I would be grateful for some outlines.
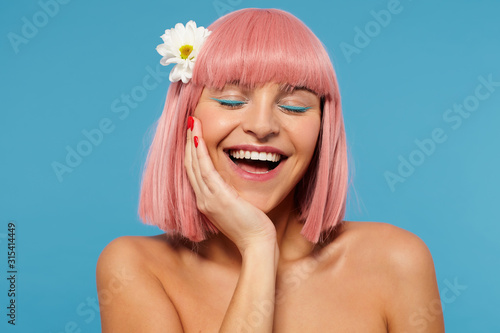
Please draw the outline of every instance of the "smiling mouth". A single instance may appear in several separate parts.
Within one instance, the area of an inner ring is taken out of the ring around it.
[[[282,155],[274,153],[257,152],[253,151],[233,150],[224,151],[229,157],[233,163],[235,163],[238,167],[247,172],[255,174],[264,174],[269,172],[277,167],[286,157]]]

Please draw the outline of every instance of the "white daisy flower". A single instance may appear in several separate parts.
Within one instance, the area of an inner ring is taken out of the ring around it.
[[[196,23],[191,20],[185,26],[180,23],[176,24],[175,28],[167,29],[161,37],[164,43],[157,46],[156,49],[163,58],[159,61],[162,65],[166,66],[172,63],[176,64],[170,73],[169,78],[172,83],[181,80],[185,84],[191,79],[195,61],[201,47],[211,32],[203,27],[197,27]]]

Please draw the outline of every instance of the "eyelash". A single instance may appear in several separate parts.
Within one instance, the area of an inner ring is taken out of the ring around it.
[[[247,104],[247,102],[231,100],[220,99],[212,98],[214,100],[220,103],[220,105],[225,106],[232,108],[236,108],[241,106],[245,104]],[[295,106],[277,105],[281,108],[287,111],[298,113],[302,113],[307,111],[307,110],[311,108],[312,107],[301,107]]]
[[[290,106],[280,105],[278,106],[288,111],[299,113],[301,113],[305,112],[312,107],[306,107]]]
[[[229,100],[212,98],[214,100],[220,103],[220,105],[225,106],[227,106],[231,108],[235,108],[243,105],[247,103],[246,102],[233,100]]]

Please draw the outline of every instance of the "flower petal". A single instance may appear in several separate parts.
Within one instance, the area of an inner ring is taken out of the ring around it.
[[[179,65],[174,66],[171,71],[169,76],[169,80],[172,82],[176,82],[180,80],[181,80],[182,76],[182,67],[181,69],[182,64],[177,64]]]
[[[173,54],[170,49],[166,44],[161,44],[157,45],[156,49],[159,54],[163,56],[168,56],[173,55]]]
[[[185,44],[184,40],[183,35],[180,35],[177,31],[173,31],[171,35],[171,38],[172,48],[178,49],[183,45]],[[180,53],[179,54],[180,56]]]
[[[187,22],[186,27],[187,28],[194,30],[198,29],[197,28],[197,24],[192,20],[191,20]]]
[[[169,44],[171,43],[171,33],[169,28],[168,30],[166,30],[164,34],[160,36],[164,42],[164,43]]]
[[[189,21],[186,25],[186,29],[185,38],[184,40],[186,44],[192,45],[196,43],[196,33],[197,29],[196,24],[194,21]]]
[[[161,65],[166,66],[173,63],[179,64],[185,61],[186,60],[181,59],[177,57],[164,57],[160,60],[160,64],[163,64]]]
[[[185,31],[185,27],[182,23],[178,23],[176,24],[174,29],[171,30],[173,30],[177,33],[182,37],[184,35]]]

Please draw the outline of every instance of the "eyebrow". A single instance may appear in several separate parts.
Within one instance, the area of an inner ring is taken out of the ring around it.
[[[302,90],[310,92],[316,95],[318,95],[318,93],[311,89],[305,86],[295,86],[288,83],[283,83],[285,84],[281,84],[279,88],[283,91],[289,93],[291,93],[295,91],[299,91]]]
[[[321,97],[317,92],[305,86],[299,86],[293,85],[289,83],[283,83],[279,85],[279,90],[280,90],[286,93],[292,93],[295,91],[307,91],[311,93]],[[244,89],[251,89],[251,87],[246,85],[241,84],[240,80],[231,80],[233,81],[229,81],[221,88],[210,88],[218,91],[222,91],[228,86],[233,86],[240,87]]]

